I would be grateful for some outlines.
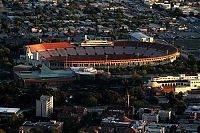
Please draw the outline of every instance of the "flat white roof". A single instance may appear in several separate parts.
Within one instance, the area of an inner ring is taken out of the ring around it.
[[[0,113],[16,113],[21,109],[19,108],[12,108],[0,107]]]
[[[131,36],[137,39],[146,38],[150,38],[150,37],[141,32],[131,32],[130,35]]]

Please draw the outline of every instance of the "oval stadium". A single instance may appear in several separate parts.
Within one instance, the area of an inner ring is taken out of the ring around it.
[[[60,69],[70,67],[86,67],[88,66],[97,68],[110,66],[111,67],[119,67],[134,66],[151,65],[153,66],[166,64],[175,61],[180,54],[177,48],[171,45],[166,45],[162,44],[145,42],[123,41],[116,41],[112,42],[104,41],[97,41],[93,40],[88,43],[83,43],[80,45],[75,44],[66,42],[48,43],[29,45],[26,46],[26,58],[28,62],[34,65],[42,64],[43,62],[47,66],[52,69]]]

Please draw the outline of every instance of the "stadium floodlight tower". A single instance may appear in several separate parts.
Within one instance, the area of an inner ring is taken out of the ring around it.
[[[108,58],[108,55],[106,53],[106,58],[107,70],[108,74],[110,74],[109,67],[109,63],[107,62]]]

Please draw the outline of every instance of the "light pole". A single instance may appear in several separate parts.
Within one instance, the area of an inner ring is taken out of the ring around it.
[[[106,55],[106,62],[108,69],[107,67],[108,75],[110,73],[109,70],[109,64],[107,64],[108,55]]]

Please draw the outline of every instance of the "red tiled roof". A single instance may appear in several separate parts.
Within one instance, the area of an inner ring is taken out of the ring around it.
[[[130,122],[130,119],[126,117],[124,117],[120,120],[123,122]]]
[[[75,47],[75,46],[67,42],[58,42],[54,43],[44,43],[40,44],[28,45],[26,47],[30,48],[31,53],[33,51],[42,51],[54,49],[59,48],[66,48]]]
[[[172,92],[173,92],[175,91],[175,87],[171,86],[165,86],[165,88],[164,86],[162,90],[167,93]]]

